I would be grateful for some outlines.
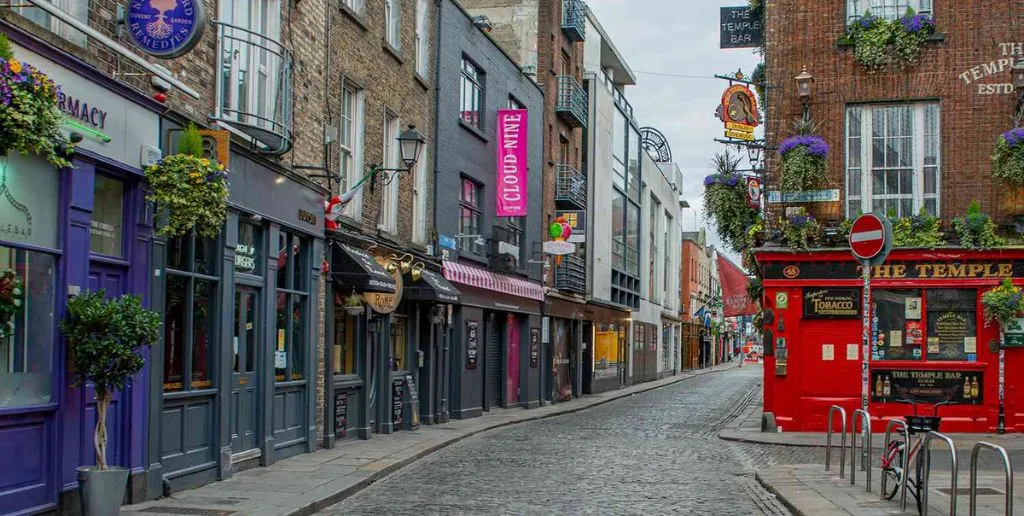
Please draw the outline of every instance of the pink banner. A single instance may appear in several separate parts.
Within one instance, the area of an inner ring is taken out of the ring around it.
[[[498,179],[496,185],[497,207],[496,217],[519,217],[527,215],[527,153],[528,137],[527,110],[513,109],[498,110],[497,137],[498,142],[497,169]]]

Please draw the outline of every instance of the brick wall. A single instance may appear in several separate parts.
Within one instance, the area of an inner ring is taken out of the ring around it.
[[[933,9],[938,31],[945,40],[927,42],[917,65],[902,71],[882,71],[872,75],[854,60],[852,47],[836,46],[845,29],[845,2],[841,0],[767,0],[767,82],[772,85],[768,94],[767,135],[769,144],[777,147],[802,112],[794,78],[805,65],[814,78],[809,108],[813,119],[823,123],[820,133],[832,147],[828,168],[832,188],[843,188],[844,166],[844,106],[855,103],[926,100],[937,100],[941,106],[941,217],[946,221],[963,214],[974,198],[999,222],[1007,222],[1010,215],[1024,213],[1024,202],[1020,190],[999,185],[991,177],[990,155],[998,135],[1011,127],[1016,97],[1002,84],[1010,84],[1009,60],[1023,52],[1019,28],[1024,26],[1024,1],[983,1],[935,0]],[[775,155],[768,155],[769,185],[778,179],[779,161]],[[828,216],[842,217],[841,207],[817,206]]]

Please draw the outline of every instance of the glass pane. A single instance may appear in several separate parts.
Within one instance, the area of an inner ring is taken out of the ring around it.
[[[885,165],[885,142],[884,138],[872,138],[872,161],[871,165],[873,168],[884,167]]]
[[[288,345],[290,368],[291,373],[290,378],[293,381],[304,379],[304,356],[305,330],[306,296],[292,295],[291,318],[291,337],[289,340]]]
[[[275,379],[278,381],[285,381],[285,377],[288,360],[287,345],[287,330],[289,306],[288,299],[288,294],[278,293],[276,304],[276,316],[274,354]]]
[[[977,300],[977,289],[931,289],[926,292],[927,305],[927,360],[956,361],[976,360],[977,356],[976,306]]]
[[[861,210],[861,201],[858,197],[858,199],[849,199],[847,205],[847,218],[854,218],[860,214]]]
[[[279,233],[277,261],[277,288],[290,288],[288,270],[289,265],[291,261],[289,255],[289,235],[283,231]]]
[[[924,200],[924,205],[925,209],[929,215],[937,217],[938,216],[937,209],[937,200],[933,198],[928,198]]]
[[[862,140],[859,138],[849,138],[848,142],[847,167],[852,168],[857,168],[861,167],[862,157]]]
[[[6,320],[0,321],[0,325],[4,330],[0,342],[0,408],[45,404],[52,400],[52,384],[51,380],[54,344],[55,272],[55,258],[50,255],[0,246],[0,272],[13,272],[22,282],[22,306]],[[0,291],[7,292],[11,285],[5,280],[0,282]],[[9,294],[0,294],[9,299]]]
[[[216,285],[213,281],[201,280],[194,280],[193,319],[192,368],[191,389],[203,389],[212,387],[213,371],[211,357],[213,347],[211,346],[216,315],[213,301],[216,294]]]
[[[194,272],[212,276],[217,275],[216,256],[217,258],[216,247],[217,243],[216,239],[211,239],[197,238],[195,244],[195,263]]]
[[[292,247],[293,259],[291,264],[292,270],[292,289],[302,291],[307,291],[308,289],[306,278],[310,272],[308,265],[306,246],[301,238],[297,236],[292,236],[293,249]]]
[[[166,268],[182,271],[186,271],[190,240],[190,236],[186,236],[173,238],[167,241],[167,263]]]
[[[183,390],[183,362],[185,335],[185,312],[187,308],[186,290],[187,280],[181,276],[169,275],[167,279],[166,290],[166,307],[164,327],[164,392]]]
[[[408,318],[401,316],[394,316],[392,324],[392,330],[391,341],[392,345],[391,352],[391,371],[403,371],[408,370],[407,357]]]
[[[355,357],[355,352],[356,338],[355,334],[356,318],[347,315],[344,311],[336,311],[334,357],[333,361],[335,374],[356,374]]]
[[[236,290],[234,297],[233,314],[234,314],[233,333],[233,361],[232,370],[236,373],[240,371],[240,341],[246,337],[241,330],[243,316],[242,311],[242,302],[243,293]]]
[[[899,170],[899,193],[906,195],[912,195],[913,191],[913,171],[909,169]]]
[[[900,210],[899,214],[904,217],[908,216],[912,216],[916,214],[913,208],[913,200],[910,198],[905,198],[900,200]]]
[[[259,333],[257,324],[258,316],[257,296],[255,292],[249,291],[245,297],[245,304],[246,324],[244,333],[245,335],[245,343],[246,363],[245,370],[248,372],[254,372],[256,368],[256,363],[257,349],[256,345]]]
[[[857,196],[861,195],[861,187],[862,171],[858,168],[850,169],[847,174],[847,195],[852,196]]]
[[[614,112],[613,129],[613,156],[618,159],[622,164],[626,163],[626,127],[627,123],[624,114],[616,108]]]
[[[895,170],[887,170],[886,173],[886,187],[884,191],[885,194],[895,195],[900,193],[899,184],[899,171]]]
[[[256,225],[244,222],[240,222],[238,232],[238,242],[235,249],[235,270],[240,273],[249,274],[262,275],[263,267],[259,265],[264,262],[262,248],[262,228]]]
[[[912,166],[912,146],[913,140],[911,137],[899,138],[898,145],[899,153],[898,166],[904,167],[908,167]]]
[[[878,195],[882,195],[886,193],[885,186],[885,172],[878,170],[872,170],[872,194],[876,196]]]
[[[850,139],[858,138],[862,135],[862,130],[861,126],[862,108],[854,106],[847,108],[847,134]]]
[[[878,331],[874,336],[878,344],[873,347],[873,359],[894,360],[920,360],[923,341],[923,330],[920,318],[921,294],[919,290],[873,290],[873,310],[878,319]],[[918,308],[915,316],[914,305]],[[908,319],[908,312],[912,317]]]
[[[90,233],[90,252],[112,256],[123,256],[122,245],[124,217],[123,183],[102,175],[96,175],[94,187],[94,207],[91,220]]]

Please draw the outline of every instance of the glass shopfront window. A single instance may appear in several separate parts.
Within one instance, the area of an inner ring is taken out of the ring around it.
[[[407,363],[408,329],[409,324],[408,317],[394,314],[392,323],[391,344],[392,348],[391,361],[392,359],[391,367],[392,371],[405,371],[409,369],[409,364]]]
[[[309,272],[308,242],[298,236],[281,230],[278,243],[278,262],[276,308],[277,312],[274,348],[275,381],[296,381],[305,379],[304,359],[307,321],[309,306],[309,284],[305,273]]]
[[[235,248],[235,273],[263,276],[263,249],[262,228],[256,225],[244,222],[239,222],[238,231],[238,242]]]
[[[945,361],[968,361],[977,355],[977,314],[976,310],[977,298],[977,291],[972,289],[931,289],[926,292],[927,328],[927,340],[926,355],[928,360]]]
[[[217,312],[217,280],[215,264],[216,241],[208,239],[197,239],[191,234],[168,241],[168,254],[164,332],[164,392],[213,388],[214,368],[212,340],[215,336],[215,324]]]
[[[878,318],[878,328],[875,334],[878,344],[873,358],[882,360],[937,361],[971,361],[977,358],[977,289],[926,289],[922,290],[876,290],[872,292],[874,311],[873,316]]]
[[[921,290],[872,290],[874,305],[874,316],[878,316],[878,329],[877,333],[878,349],[877,358],[885,360],[921,360],[921,344],[923,340],[923,327],[920,308]]]
[[[20,307],[15,306],[12,314],[8,317],[0,315],[0,408],[45,404],[52,400],[51,383],[55,320],[54,315],[56,281],[56,258],[52,255],[4,246],[0,246],[0,274],[7,275],[9,271],[22,283],[21,296],[10,293],[11,282],[0,278],[0,296],[6,305],[16,299]]]
[[[99,174],[95,176],[94,191],[94,207],[91,220],[90,233],[90,251],[94,253],[118,257],[123,256],[124,208],[124,184],[120,181]]]
[[[355,328],[356,330],[356,318],[348,315],[343,310],[337,310],[335,314],[335,341],[333,349],[333,373],[343,375],[353,375],[357,373],[355,347],[357,342]]]
[[[617,378],[620,372],[626,365],[626,357],[622,355],[625,348],[626,330],[625,325],[598,323],[595,328],[594,343],[594,379]]]

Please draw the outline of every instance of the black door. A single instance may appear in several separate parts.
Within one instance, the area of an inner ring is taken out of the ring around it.
[[[593,323],[585,321],[582,325],[582,359],[580,364],[582,375],[582,393],[587,394],[593,393],[591,384],[593,375],[594,350],[593,333]]]
[[[256,289],[238,285],[235,290],[234,305],[233,363],[230,419],[232,452],[236,454],[257,449],[256,434],[258,383],[256,374],[260,348],[258,340],[259,330],[259,311],[258,294]]]
[[[502,352],[502,326],[499,318],[492,315],[488,320],[487,331],[485,368],[487,399],[487,409],[502,407],[503,389],[504,385],[502,371],[502,364],[504,356]]]

